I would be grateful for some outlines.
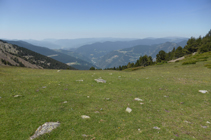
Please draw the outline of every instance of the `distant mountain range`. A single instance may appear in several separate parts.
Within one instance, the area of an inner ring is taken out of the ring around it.
[[[139,45],[132,47],[119,50],[112,51],[108,53],[99,59],[96,64],[98,67],[105,68],[110,68],[117,67],[121,65],[127,65],[129,61],[130,62],[134,62],[141,56],[146,55],[151,56],[153,57],[155,61],[156,55],[161,50],[163,50],[167,52],[171,51],[174,47],[176,48],[180,46],[184,46],[186,45],[186,41],[181,41],[183,42],[176,43],[168,42],[159,44],[151,45]]]
[[[36,46],[26,42],[22,41],[13,41],[5,40],[9,43],[17,45],[28,49],[41,54],[49,57],[66,64],[77,69],[82,70],[87,70],[91,67],[93,67],[91,66],[98,67],[88,62],[71,56],[66,54],[64,54],[60,52],[49,49],[44,47]]]
[[[148,55],[154,57],[155,59],[156,55],[161,49],[167,52],[171,51],[175,47],[176,49],[179,45],[183,47],[186,45],[188,38],[170,37],[168,38],[156,38],[134,39],[107,38],[93,38],[71,39],[58,39],[60,40],[52,39],[46,39],[41,41],[33,40],[25,40],[29,42],[21,41],[7,41],[10,43],[18,45],[54,59],[67,64],[77,69],[82,70],[87,70],[91,67],[101,68],[116,67],[120,65],[125,65],[129,62],[134,62],[142,55]],[[59,48],[66,48],[64,49],[57,49]],[[50,50],[53,49],[55,50]]]
[[[10,44],[4,41],[0,40],[0,65],[5,65],[16,66],[32,68],[43,69],[43,68],[48,69],[76,69],[63,63],[55,60],[51,58],[45,56],[32,51],[25,48]]]
[[[76,52],[86,57],[91,60],[91,62],[101,68],[105,68],[104,66],[102,67],[103,63],[105,63],[101,60],[105,59],[106,56],[111,55],[110,53],[115,53],[111,51],[115,51],[127,48],[133,47],[139,45],[148,45],[145,49],[149,51],[148,52],[153,50],[153,45],[157,43],[156,47],[157,46],[166,42],[172,42],[177,43],[178,46],[184,46],[186,43],[188,39],[186,38],[155,38],[157,39],[151,38],[153,39],[148,38],[146,39],[141,39],[129,41],[119,41],[113,42],[109,41],[105,42],[99,42],[82,46],[74,50],[74,52]],[[136,57],[132,55],[137,55],[139,56],[144,53],[143,50],[136,53],[139,53],[137,54],[130,54],[130,58],[131,57]],[[115,59],[119,59],[121,57],[115,57]],[[146,53],[146,54],[151,55],[153,54]],[[127,63],[131,61],[128,61],[124,63]],[[173,49],[173,47],[169,47],[172,49]],[[171,51],[169,50],[164,50],[167,51]],[[120,66],[122,64],[121,62]],[[132,58],[130,59],[133,60]],[[163,49],[165,49],[164,47]],[[158,48],[157,50],[159,50]],[[108,62],[110,62],[109,60]],[[113,66],[112,64],[111,66]]]
[[[31,40],[33,39],[27,40],[22,40],[24,41],[37,46],[41,46],[46,47],[50,49],[66,49],[66,50],[80,47],[84,45],[90,44],[98,42],[115,41],[127,41],[134,40],[136,39],[128,38],[80,38],[78,39],[50,39],[38,40],[40,41],[36,40]]]

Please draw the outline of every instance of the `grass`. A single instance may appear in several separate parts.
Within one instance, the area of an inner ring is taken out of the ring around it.
[[[207,121],[211,122],[211,108],[210,104],[211,100],[211,70],[203,66],[211,61],[209,56],[206,61],[202,61],[198,62],[194,65],[181,65],[185,60],[177,63],[151,66],[134,71],[78,71],[62,70],[58,73],[57,70],[41,70],[13,67],[0,67],[0,125],[0,139],[9,140],[19,140],[28,139],[40,125],[50,121],[58,121],[62,124],[50,133],[37,138],[37,140],[42,140],[46,139],[50,140],[85,139],[89,140],[94,138],[102,140],[141,139],[151,139],[155,140],[174,139],[190,140],[193,139],[210,139],[211,135],[211,124],[206,123]],[[106,83],[98,83],[93,80],[100,77],[106,80]],[[144,100],[142,105],[137,101],[133,100],[137,97]],[[80,115],[88,115],[91,119],[83,120]],[[198,92],[198,90],[209,90],[209,93],[203,94]],[[130,114],[125,111],[128,106],[133,110]],[[12,97],[18,94],[23,96],[16,98]],[[160,130],[153,129],[156,125]],[[83,79],[83,82],[75,81]],[[88,137],[82,137],[84,133]],[[99,114],[94,112],[99,110]],[[204,129],[202,126],[208,126]],[[109,97],[110,100],[104,99]],[[66,104],[62,103],[67,100]]]

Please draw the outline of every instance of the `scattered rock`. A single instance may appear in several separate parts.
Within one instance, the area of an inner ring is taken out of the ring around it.
[[[112,73],[109,73],[109,75],[112,75]]]
[[[156,126],[152,128],[155,129],[160,130],[160,128]]]
[[[101,113],[99,111],[95,111],[95,113]]]
[[[138,98],[134,98],[135,101],[144,101],[142,99]]]
[[[86,115],[82,115],[80,116],[84,119],[89,119],[90,117]]]
[[[75,81],[82,82],[83,82],[83,80],[77,80]]]
[[[186,123],[192,123],[186,120],[183,121]]]
[[[98,79],[94,79],[97,83],[101,82],[102,83],[106,83],[106,80],[104,80],[100,78]]]
[[[15,95],[12,97],[19,97],[23,95],[21,95]]]
[[[127,107],[126,110],[126,112],[130,113],[132,110],[131,108]]]
[[[51,132],[51,131],[60,125],[60,123],[58,122],[47,122],[45,123],[41,126],[38,127],[33,136],[30,137],[30,140],[32,140],[40,136],[40,135],[44,135],[43,134]]]
[[[143,105],[141,104],[145,104],[141,102],[140,104]]]
[[[210,122],[208,120],[206,123],[210,124]]]
[[[203,93],[208,93],[208,91],[206,90],[199,90],[199,92],[205,94]]]
[[[44,88],[46,88],[46,86],[41,87]]]
[[[165,98],[169,96],[164,95]]]
[[[90,96],[87,96],[87,98],[90,98]]]
[[[57,72],[60,72],[60,70],[57,70]]]
[[[67,103],[67,101],[62,102],[65,103]]]
[[[111,99],[109,98],[105,98],[105,100],[109,101]]]
[[[200,126],[203,128],[207,128],[207,126]]]
[[[88,137],[88,135],[84,134],[81,135],[84,137]]]

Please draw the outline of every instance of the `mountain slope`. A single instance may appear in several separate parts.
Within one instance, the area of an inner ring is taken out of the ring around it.
[[[36,46],[23,41],[6,41],[12,44],[16,44],[17,45],[28,49],[41,54],[52,58],[63,63],[65,63],[77,69],[82,70],[87,70],[91,67],[94,66],[94,65],[88,62],[84,61],[80,59],[75,58],[71,56],[58,52],[44,47]]]
[[[132,47],[119,50],[112,51],[101,58],[96,64],[98,67],[105,68],[110,68],[117,67],[121,65],[127,65],[128,62],[135,62],[142,54],[142,56],[145,55],[151,56],[155,59],[156,58],[156,54],[161,50],[163,50],[167,52],[171,51],[174,47],[176,48],[181,45],[182,43],[179,44],[170,42],[166,42],[166,43],[151,45],[139,45]]]
[[[0,65],[6,65],[17,66],[33,68],[38,68],[53,69],[76,69],[63,63],[37,53],[22,47],[16,46],[18,45],[13,45],[6,42],[0,40],[0,56],[1,62],[0,60]]]
[[[117,41],[113,42],[109,41],[105,42],[101,42],[85,45],[80,47],[75,50],[75,52],[82,54],[82,55],[87,57],[92,60],[93,64],[98,63],[99,59],[100,59],[105,55],[110,52],[116,50],[125,49],[123,48],[128,48],[139,45],[150,45],[163,43],[168,42],[180,42],[184,40],[188,40],[185,38],[157,38],[153,39],[148,38],[144,39],[140,39],[129,41]]]

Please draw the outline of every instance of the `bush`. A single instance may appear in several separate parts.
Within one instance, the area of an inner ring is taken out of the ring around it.
[[[95,67],[92,66],[90,69],[91,70],[95,70]]]
[[[197,61],[195,60],[188,60],[190,61],[183,62],[182,65],[195,64],[196,64]]]
[[[205,64],[204,66],[211,69],[211,64]]]

